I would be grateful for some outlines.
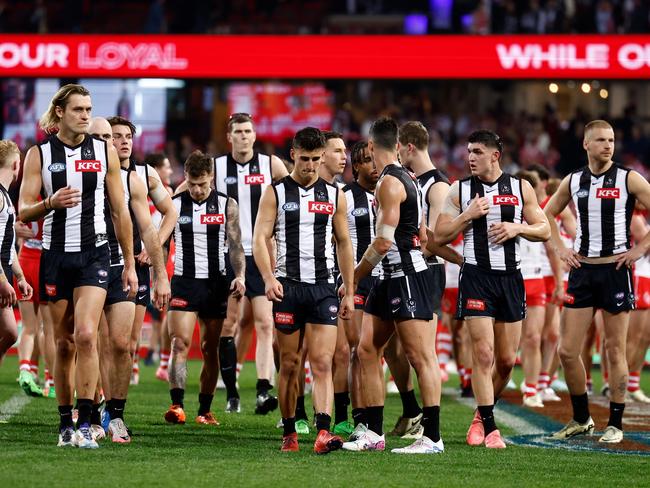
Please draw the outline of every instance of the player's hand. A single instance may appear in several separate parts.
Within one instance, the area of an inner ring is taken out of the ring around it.
[[[559,305],[563,304],[565,299],[565,292],[564,288],[563,283],[561,283],[555,287],[551,300],[552,303]]]
[[[339,307],[339,317],[343,320],[349,320],[352,316],[354,309],[354,298],[352,294],[346,294],[341,300]]]
[[[169,281],[166,272],[163,276],[159,277],[155,280],[153,290],[153,301],[154,305],[158,310],[163,311],[169,302],[171,295],[171,290]]]
[[[617,270],[624,266],[631,268],[635,262],[639,259],[645,254],[643,250],[640,246],[633,246],[630,250],[618,256],[615,261],[617,264],[616,268]]]
[[[491,225],[488,231],[488,237],[491,242],[498,244],[502,244],[507,241],[511,239],[516,237],[519,233],[519,228],[518,224],[510,222],[500,222]]]
[[[0,278],[0,308],[4,308],[9,307],[15,304],[17,299],[15,291],[13,287],[9,282],[4,274]]]
[[[147,266],[151,265],[150,257],[149,256],[145,248],[143,247],[142,252],[135,256],[135,259],[138,263],[139,264],[143,266]]]
[[[16,221],[14,226],[15,230],[16,237],[23,239],[31,239],[35,237],[34,233],[31,228],[31,226],[29,226],[20,221]]]
[[[238,299],[242,298],[246,291],[245,283],[243,278],[239,277],[235,277],[232,281],[230,287],[230,292],[234,299]]]
[[[81,203],[81,194],[80,190],[71,188],[69,185],[56,191],[49,199],[49,205],[54,209],[61,209],[74,207]]]
[[[479,197],[477,193],[471,201],[469,205],[464,212],[470,219],[474,220],[484,216],[489,212],[489,204],[487,198],[483,197]]]
[[[341,284],[337,291],[337,296],[338,294],[339,299],[341,299],[345,296],[346,292],[346,289],[345,284]]]
[[[139,285],[137,275],[133,266],[127,266],[125,265],[122,273],[122,277],[123,291],[128,292],[128,298],[133,299],[138,291]]]
[[[21,294],[20,301],[27,301],[31,299],[33,295],[33,288],[29,284],[23,276],[21,279],[17,280],[17,284]]]
[[[562,261],[569,265],[572,268],[578,268],[581,266],[579,258],[579,254],[571,248],[562,247],[564,248],[557,250],[558,255]]]
[[[268,300],[278,302],[282,301],[283,297],[283,286],[276,278],[272,278],[265,286],[265,293]]]

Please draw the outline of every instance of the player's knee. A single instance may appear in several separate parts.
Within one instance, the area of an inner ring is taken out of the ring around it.
[[[507,355],[509,356],[499,358],[495,361],[495,365],[497,372],[500,376],[504,377],[508,376],[514,367],[516,360],[516,355]]]
[[[553,329],[545,333],[544,337],[544,341],[545,341],[552,344],[557,344],[559,340],[559,333],[557,330]]]
[[[350,359],[350,350],[349,346],[346,341],[345,345],[341,344],[341,346],[336,348],[334,355],[334,359],[335,363],[341,365],[349,363]]]
[[[301,360],[300,355],[291,353],[284,353],[281,357],[280,365],[281,367],[281,371],[283,375],[292,375],[297,374],[301,366]]]
[[[171,340],[172,351],[176,354],[184,354],[188,351],[189,346],[188,342],[181,337],[173,336]]]
[[[332,356],[328,354],[317,354],[311,355],[310,353],[310,364],[313,376],[318,376],[330,374],[332,371]]]
[[[206,340],[202,340],[200,345],[202,354],[204,358],[209,357],[214,357],[216,358],[218,350],[218,341],[212,340]]]
[[[532,349],[532,348],[539,349],[541,344],[541,333],[537,332],[531,332],[527,332],[524,336],[524,341],[527,346]]]
[[[490,344],[486,342],[482,342],[474,346],[474,359],[475,367],[479,367],[483,369],[487,369],[491,368],[494,361],[494,352],[493,348]]]
[[[273,329],[274,325],[272,320],[270,317],[259,321],[256,321],[255,325],[256,329],[256,332],[258,336],[272,337],[273,333]]]
[[[558,348],[558,354],[560,359],[562,363],[565,363],[577,360],[579,356],[579,352],[574,351],[573,348],[566,347],[566,346],[561,344]]]
[[[378,360],[378,351],[371,343],[367,343],[361,342],[356,349],[358,357],[361,362],[376,361]]]
[[[95,333],[89,328],[76,328],[74,335],[74,341],[77,348],[81,350],[89,350],[95,348],[97,343],[97,337]]]
[[[130,354],[131,350],[130,340],[127,338],[120,337],[112,339],[111,344],[113,354],[120,356]]]
[[[57,337],[55,340],[56,351],[58,356],[63,358],[71,356],[75,353],[75,347],[74,338],[70,335],[66,335],[61,337]]]
[[[612,341],[608,341],[606,344],[607,356],[608,361],[612,364],[625,363],[626,361],[626,353],[625,349],[621,343]]]

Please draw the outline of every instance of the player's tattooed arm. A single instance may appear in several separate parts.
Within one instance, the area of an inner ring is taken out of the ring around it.
[[[230,260],[235,276],[243,279],[245,275],[245,256],[241,240],[241,231],[239,221],[239,212],[237,202],[232,198],[228,198],[227,207],[227,219],[226,228]]]

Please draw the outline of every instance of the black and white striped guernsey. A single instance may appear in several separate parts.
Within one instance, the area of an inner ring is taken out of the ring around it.
[[[599,175],[595,175],[586,167],[571,174],[569,182],[569,188],[577,213],[577,233],[574,245],[574,250],[584,257],[600,257],[618,254],[625,252],[631,247],[630,226],[636,198],[628,192],[628,179],[630,170],[614,163],[607,171]]]
[[[522,223],[524,202],[521,181],[517,178],[507,173],[503,173],[496,181],[488,184],[475,177],[470,177],[459,181],[459,192],[460,212],[464,211],[476,195],[487,198],[489,205],[489,211],[487,215],[473,220],[464,232],[464,239],[463,254],[465,262],[487,270],[500,271],[514,271],[520,268],[519,236],[500,244],[495,244],[488,239],[488,230],[491,225],[502,222],[509,222]]]
[[[441,182],[449,186],[449,180],[441,171],[436,168],[434,168],[417,177],[418,182],[420,185],[422,193],[422,197],[424,217],[425,222],[428,227],[429,221],[431,211],[430,206],[430,192],[434,184]],[[427,261],[429,265],[440,264],[444,263],[434,255],[428,258]]]
[[[122,250],[116,235],[111,215],[109,200],[107,197],[105,203],[105,208],[106,224],[109,247],[110,265],[113,266],[123,265],[124,263]],[[134,228],[137,227],[134,216],[130,208],[130,169],[121,168],[120,173],[124,190],[125,202],[130,213]]]
[[[423,255],[419,236],[420,226],[423,220],[422,195],[420,187],[414,175],[400,164],[390,164],[385,167],[380,176],[378,186],[385,176],[392,176],[398,179],[404,187],[406,192],[406,198],[400,205],[400,219],[395,231],[394,241],[390,249],[382,261],[383,274],[386,278],[399,277],[426,270],[427,266]]]
[[[40,152],[42,168],[41,169],[44,198],[51,196],[58,190],[67,186],[81,190],[81,203],[74,207],[51,211],[45,217],[43,232],[43,249],[67,252],[77,252],[106,244],[106,228],[104,210],[105,188],[105,180],[108,164],[108,151],[105,141],[86,135],[82,143],[74,147],[66,145],[57,136],[52,136],[37,146]]]
[[[8,268],[13,262],[13,251],[15,244],[15,233],[14,229],[15,217],[15,210],[7,190],[0,183],[0,191],[3,202],[3,207],[0,213],[0,261],[6,274]]]
[[[367,190],[361,186],[358,182],[355,181],[343,187],[343,191],[346,197],[347,209],[346,213],[350,237],[352,244],[355,265],[360,262],[365,252],[375,238],[375,226],[376,214],[374,206],[375,197],[373,192]],[[376,266],[372,271],[372,276],[379,276],[380,268]]]
[[[176,248],[174,275],[187,278],[202,279],[214,278],[220,275],[225,275],[226,230],[227,220],[227,196],[213,189],[207,199],[202,202],[195,202],[187,190],[173,196],[173,203],[179,214],[174,233]]]
[[[332,244],[333,226],[333,218],[337,208],[339,188],[320,178],[310,187],[302,187],[289,175],[273,185],[277,203],[277,215],[275,227],[275,234],[277,250],[276,277],[311,284],[334,283],[333,273],[334,263]]]
[[[238,203],[242,245],[246,256],[252,256],[252,244],[253,230],[261,196],[266,186],[272,183],[271,157],[254,151],[253,157],[245,163],[239,163],[229,154],[214,159],[215,169],[215,185],[216,189],[232,198]]]

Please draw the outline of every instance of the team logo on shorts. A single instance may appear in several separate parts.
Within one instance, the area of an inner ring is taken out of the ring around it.
[[[53,173],[55,173],[62,172],[66,170],[66,166],[65,163],[53,163],[48,166],[48,170]]]
[[[415,311],[417,307],[416,304],[416,300],[412,298],[409,298],[406,302],[406,308],[409,312],[413,312]]]
[[[466,309],[470,310],[485,311],[486,307],[484,300],[474,299],[467,299],[466,302]]]
[[[237,183],[237,177],[231,176],[224,178],[224,182],[228,185],[232,185]]]
[[[332,313],[337,313],[338,311],[338,307],[334,305],[330,305],[332,306],[329,306],[329,312]]]
[[[178,217],[177,222],[180,224],[188,224],[192,222],[192,218],[191,216],[183,215]]]
[[[394,298],[393,298],[390,303],[395,306],[399,305],[401,303],[401,299],[398,297]]]
[[[296,202],[287,202],[282,206],[283,210],[288,211],[295,211],[299,209],[300,207],[300,205]]]
[[[56,285],[45,284],[46,294],[49,296],[56,296],[57,292],[57,288]]]
[[[96,273],[101,277],[106,277],[108,276],[108,272],[105,270],[101,269]]]
[[[360,208],[356,208],[350,213],[355,217],[359,217],[367,215],[369,212],[367,208],[361,207]]]
[[[148,288],[147,285],[140,285],[138,291],[141,292],[146,292]]]
[[[283,312],[276,312],[275,315],[275,322],[276,324],[285,325],[293,325],[294,323],[294,315],[293,313]]]
[[[188,306],[188,301],[181,298],[172,298],[170,302],[170,306],[175,307],[184,308]]]

